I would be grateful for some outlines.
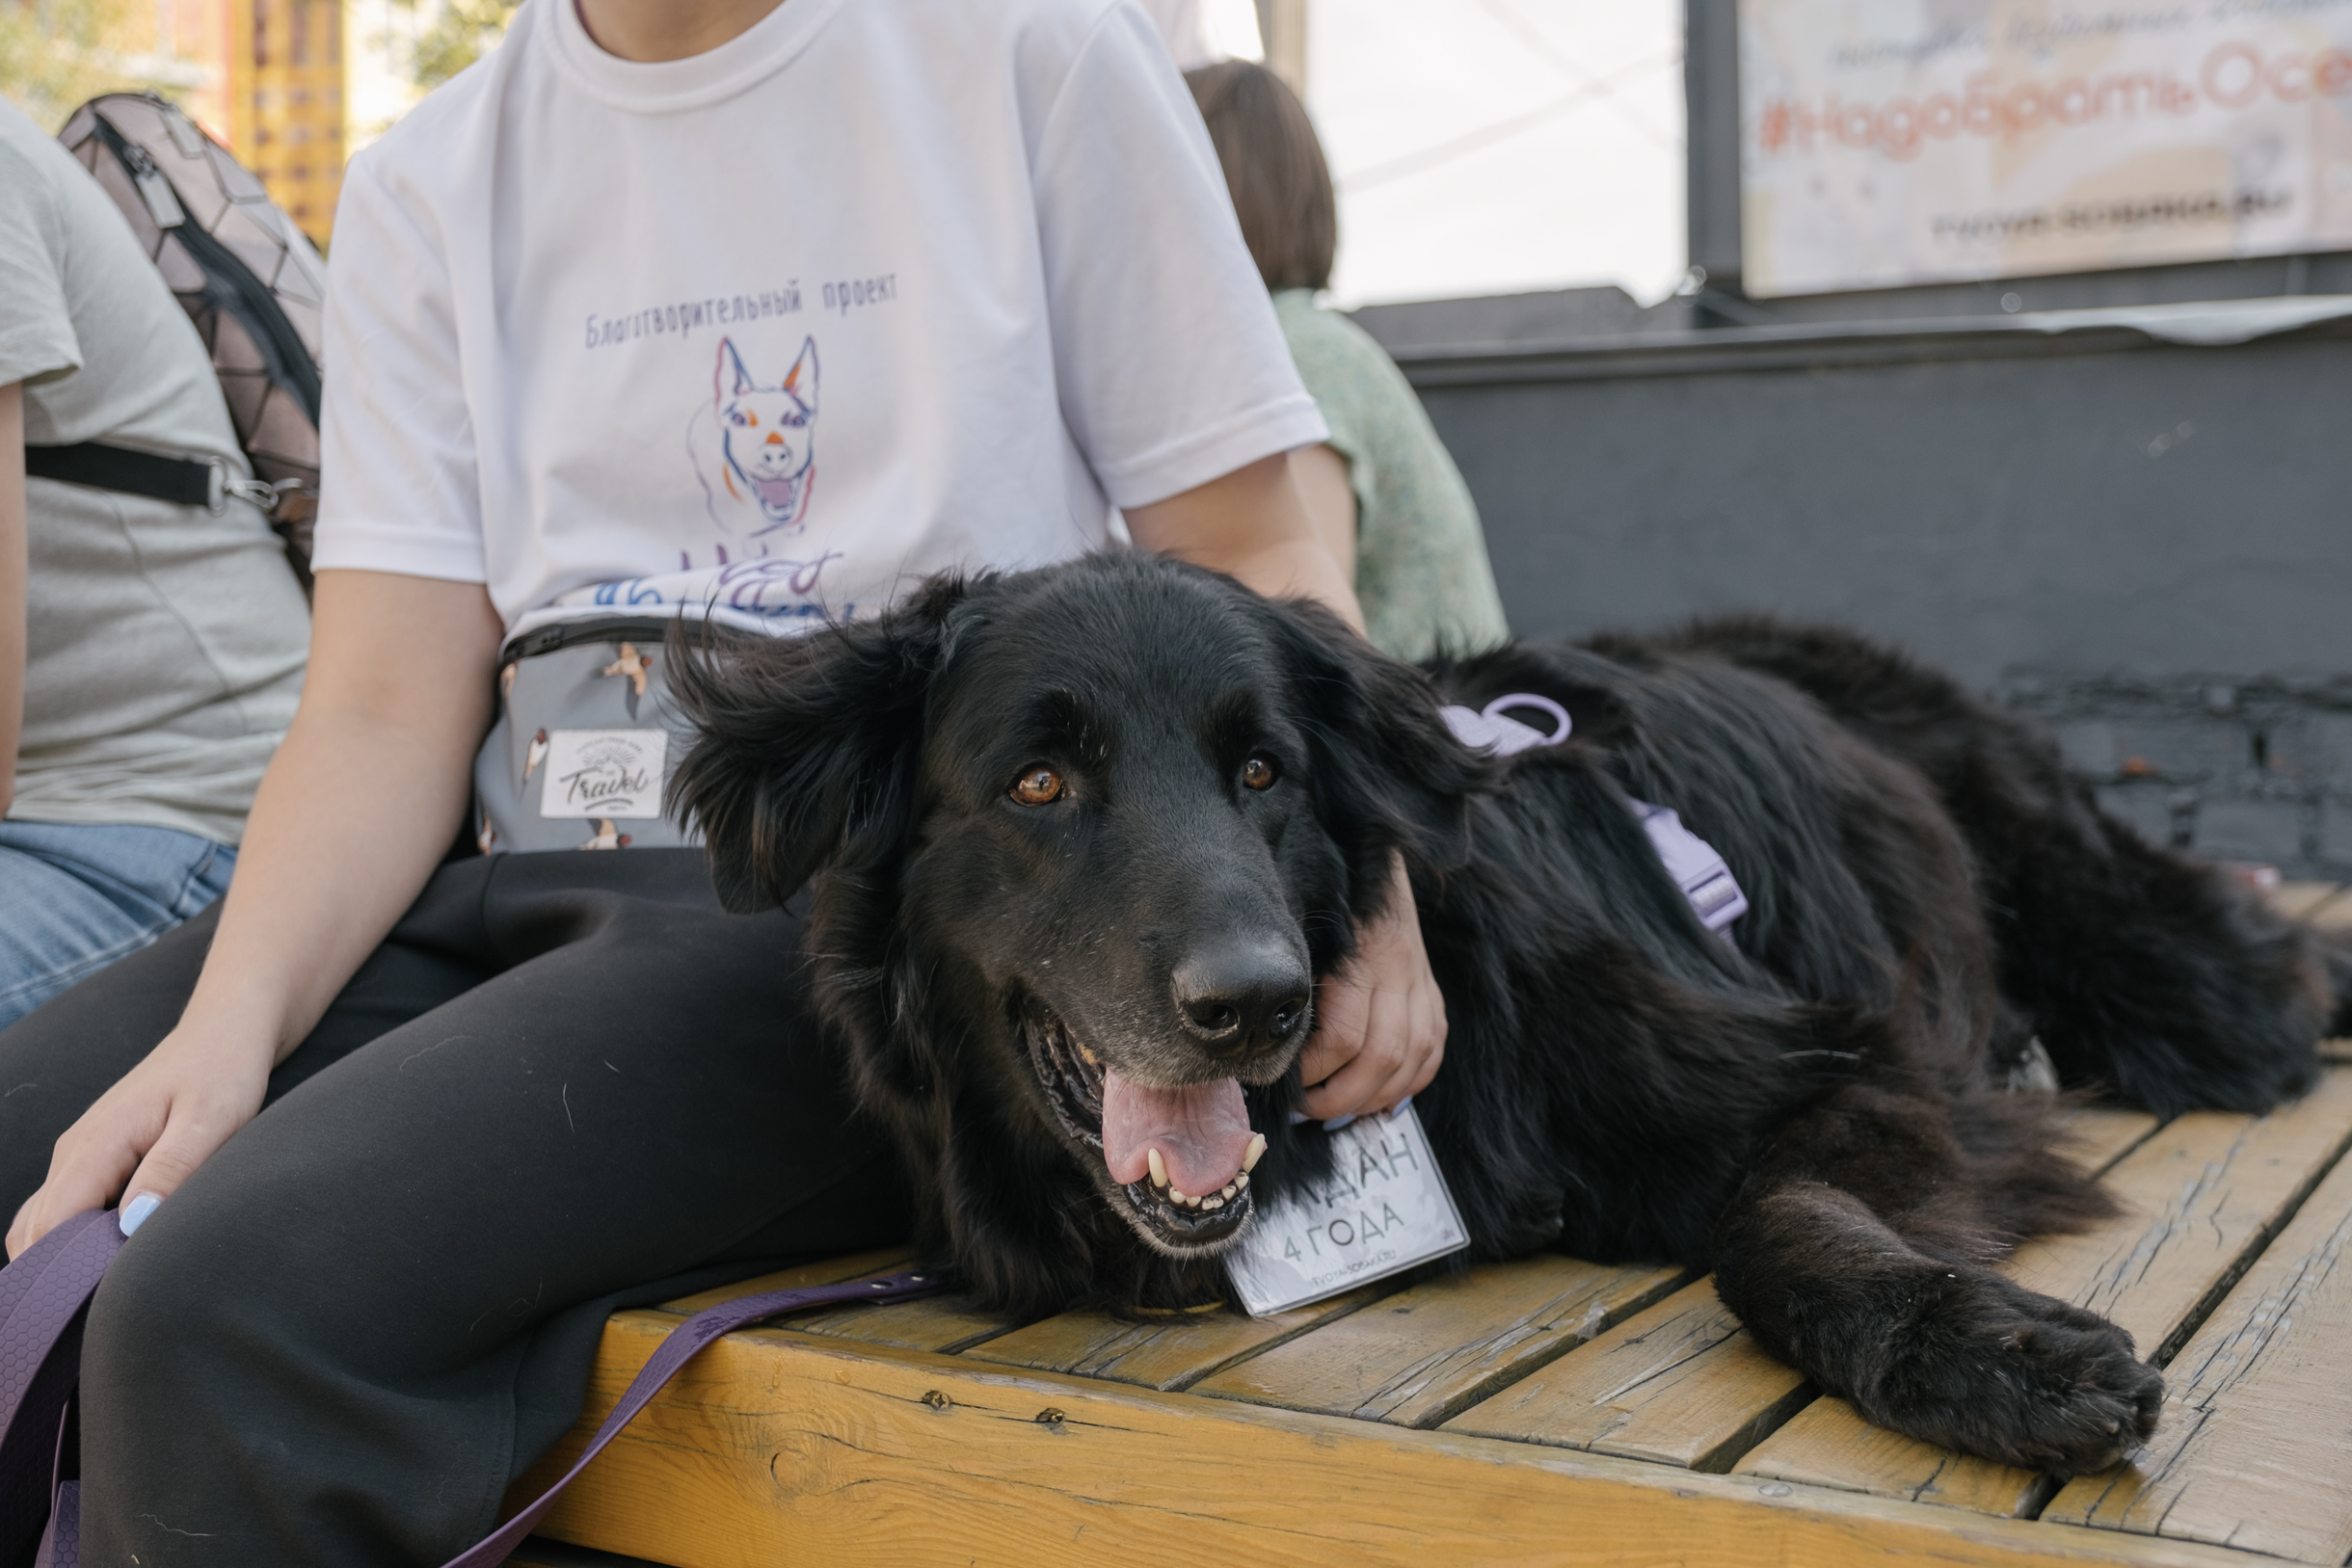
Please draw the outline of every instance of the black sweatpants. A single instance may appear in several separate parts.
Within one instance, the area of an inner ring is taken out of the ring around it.
[[[495,856],[447,864],[273,1079],[267,1106],[156,1211],[120,1254],[94,1302],[82,1365],[83,1558],[94,1566],[439,1565],[493,1528],[502,1491],[576,1419],[601,1321],[609,1312],[749,1276],[790,1260],[890,1243],[908,1231],[903,1188],[878,1133],[853,1115],[838,1052],[812,1022],[797,916],[729,917],[718,908],[698,850]],[[43,1180],[52,1141],[177,1022],[212,936],[207,914],[0,1032],[0,1217],[11,1213]]]

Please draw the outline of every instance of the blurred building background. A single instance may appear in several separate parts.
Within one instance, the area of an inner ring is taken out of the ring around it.
[[[1331,151],[1348,237],[1334,289],[1343,304],[1459,296],[1608,281],[1647,302],[1671,291],[1684,272],[1681,19],[1675,0],[1156,0],[1198,40],[1199,58],[1262,57],[1304,91]],[[99,91],[154,90],[171,96],[257,173],[307,233],[327,243],[343,162],[434,87],[494,44],[515,9],[510,0],[0,0],[0,90],[49,126]]]
[[[1301,89],[1328,147],[1342,213],[1334,293],[1403,364],[1472,485],[1513,626],[1536,636],[1755,608],[1874,630],[2052,720],[2074,765],[2149,836],[2309,874],[2352,875],[2352,454],[2340,432],[2352,370],[2352,4],[2250,0],[2189,8],[2174,0],[1143,0],[1186,60],[1258,57]],[[174,96],[260,173],[306,229],[325,243],[343,159],[500,37],[509,0],[0,0],[0,89],[51,125],[94,91],[146,86]]]
[[[504,0],[0,0],[0,91],[46,126],[60,126],[77,104],[103,92],[153,91],[172,98],[262,178],[278,201],[317,244],[328,245],[345,160],[437,85],[495,42],[515,8]]]

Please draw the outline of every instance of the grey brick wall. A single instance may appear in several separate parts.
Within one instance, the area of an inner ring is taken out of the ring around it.
[[[2020,670],[2004,677],[1997,695],[2053,728],[2069,766],[2095,785],[2101,805],[2148,838],[2221,859],[2276,864],[2287,876],[2352,880],[2352,677],[2294,679],[2185,676],[2174,678],[2088,678],[2055,670]]]

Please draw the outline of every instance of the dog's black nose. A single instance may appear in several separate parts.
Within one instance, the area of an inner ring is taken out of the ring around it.
[[[1178,965],[1173,973],[1174,997],[1186,1028],[1216,1054],[1233,1054],[1289,1040],[1308,1012],[1311,979],[1301,955],[1283,943],[1236,941],[1199,948]]]

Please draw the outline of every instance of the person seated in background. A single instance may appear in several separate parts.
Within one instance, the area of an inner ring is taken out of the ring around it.
[[[1343,315],[1316,304],[1333,270],[1337,226],[1335,197],[1323,151],[1302,103],[1277,76],[1256,64],[1234,59],[1185,73],[1218,157],[1247,248],[1270,290],[1293,360],[1331,432],[1328,442],[1294,454],[1294,465],[1323,541],[1350,567],[1369,639],[1385,652],[1405,659],[1485,650],[1508,639],[1509,632],[1471,493],[1403,375],[1371,335]]]
[[[308,612],[278,541],[258,509],[231,497],[218,511],[25,476],[25,446],[97,441],[226,465],[228,476],[249,474],[209,357],[196,330],[107,196],[68,153],[14,106],[0,101],[0,1028],[200,911],[225,891],[258,780],[296,710],[307,651]]]

